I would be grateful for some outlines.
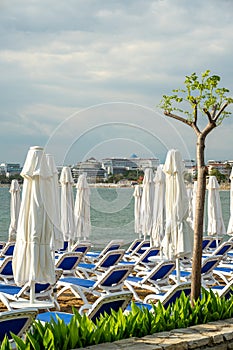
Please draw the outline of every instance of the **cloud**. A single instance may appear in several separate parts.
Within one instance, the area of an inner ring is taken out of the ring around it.
[[[126,1],[114,0],[69,0],[65,2],[52,0],[19,1],[13,0],[10,2],[2,1],[0,5],[0,59],[1,127],[1,135],[8,135],[9,141],[14,149],[16,134],[24,140],[24,154],[28,145],[34,138],[44,144],[59,128],[60,123],[65,122],[72,113],[83,111],[88,107],[110,102],[124,102],[143,106],[157,112],[157,106],[163,94],[170,93],[173,88],[182,87],[184,76],[193,72],[201,73],[209,68],[213,74],[222,76],[222,85],[228,87],[232,92],[232,32],[233,26],[231,16],[233,5],[231,1],[221,1],[213,0],[189,2],[185,0],[159,0],[155,1],[143,0]],[[173,121],[169,121],[174,128],[179,131],[192,156],[195,152],[195,139],[187,128]],[[228,127],[222,144],[218,145],[219,156],[232,158],[229,146],[231,138],[227,131],[232,127],[232,121],[227,121]],[[95,124],[93,115],[82,114],[78,120],[82,130],[87,130]],[[13,151],[0,140],[0,157],[12,156]],[[141,127],[143,116],[143,108],[135,114],[135,122]],[[68,128],[60,137],[59,143],[65,147],[69,132]],[[108,115],[109,120],[116,122],[123,120],[111,110]],[[108,152],[116,153],[117,145],[113,141],[108,144]],[[166,144],[166,139],[163,122],[159,129],[160,137]],[[98,115],[98,121],[101,125],[106,122],[107,116]],[[129,155],[131,148],[126,140],[125,152]],[[148,125],[152,117],[148,117],[147,126],[148,130],[157,128]],[[97,137],[96,142],[105,142],[106,140]],[[174,145],[184,147],[174,139]],[[107,151],[99,148],[99,155]],[[207,147],[215,148],[210,141]],[[84,155],[88,148],[83,144]],[[128,117],[124,115],[126,122]],[[165,151],[161,148],[161,154]]]

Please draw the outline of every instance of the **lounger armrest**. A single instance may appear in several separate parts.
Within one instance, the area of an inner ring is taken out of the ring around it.
[[[156,304],[159,300],[162,301],[164,297],[164,295],[152,294],[150,294],[145,297],[143,302],[146,303],[152,303]]]
[[[90,304],[85,303],[87,304],[82,305],[79,310],[79,313],[82,315],[86,313],[86,312],[92,308],[92,305]]]
[[[20,293],[15,294],[15,298],[17,299],[21,296],[28,290],[28,292],[30,288],[30,284],[28,283],[26,283],[21,289],[19,292]]]

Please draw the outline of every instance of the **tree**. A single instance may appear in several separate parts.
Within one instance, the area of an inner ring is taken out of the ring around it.
[[[211,168],[210,174],[211,176],[215,176],[218,182],[220,183],[226,181],[226,175],[222,174],[218,169],[213,168],[212,170]]]
[[[197,300],[200,295],[201,289],[201,269],[202,249],[203,227],[203,222],[205,198],[206,182],[207,168],[205,164],[205,143],[207,135],[216,127],[220,125],[224,118],[232,114],[226,111],[227,106],[233,102],[232,98],[227,96],[230,90],[218,87],[220,81],[220,77],[216,75],[210,75],[210,71],[206,70],[199,79],[196,73],[186,76],[184,83],[185,89],[180,89],[172,90],[173,94],[170,96],[164,94],[159,106],[163,109],[165,115],[181,122],[192,128],[196,135],[197,140],[196,145],[197,179],[196,211],[194,221],[194,240],[193,253],[192,276],[191,301]],[[203,117],[206,121],[205,126],[201,127],[203,124]]]

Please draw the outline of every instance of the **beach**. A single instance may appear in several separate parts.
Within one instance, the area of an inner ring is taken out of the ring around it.
[[[64,312],[73,313],[72,309],[73,307],[77,309],[78,309],[84,304],[82,300],[73,295],[70,291],[66,291],[63,293],[57,299],[60,307],[60,311]],[[151,292],[144,290],[139,290],[136,288],[138,295],[143,298]],[[91,294],[86,294],[87,299],[90,304],[93,304],[97,298]],[[7,311],[7,309],[5,305],[0,301],[0,312]],[[43,310],[40,311],[43,312]]]
[[[112,239],[118,238],[123,239],[125,243],[125,247],[137,237],[134,231],[134,207],[133,188],[105,188],[95,187],[91,189],[91,222],[92,226],[90,240],[95,248],[96,249],[101,250],[104,245]],[[1,236],[0,240],[7,240],[8,227],[10,219],[10,200],[9,187],[0,187],[0,200],[2,204],[0,211],[0,229]],[[71,293],[67,292],[57,298],[62,311],[72,312],[72,306],[79,308],[82,304],[81,300],[76,298]],[[220,191],[221,202],[225,225],[227,225],[229,218],[229,190]],[[0,303],[0,308],[1,312],[7,308]],[[93,303],[93,296],[89,301]]]

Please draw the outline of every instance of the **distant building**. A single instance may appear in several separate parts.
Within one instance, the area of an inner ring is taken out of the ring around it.
[[[232,164],[231,166],[231,161],[223,161],[209,160],[207,163],[208,172],[210,175],[210,172],[214,169],[218,170],[221,174],[226,176],[226,180],[227,178],[228,180],[231,172]]]
[[[196,166],[196,161],[192,159],[190,160],[185,159],[183,160],[185,168],[187,169],[191,169]]]
[[[2,175],[6,175],[4,176],[8,177],[16,175],[19,175],[21,173],[22,169],[22,168],[19,163],[1,163],[0,166],[0,174]]]
[[[76,182],[80,174],[86,173],[87,177],[87,181],[90,183],[100,182],[104,181],[106,172],[106,170],[102,168],[102,163],[94,158],[93,157],[85,161],[77,163],[77,165],[71,167],[71,169],[72,175],[75,181]]]
[[[196,177],[197,176],[197,172],[196,161],[192,159],[190,160],[185,159],[184,161],[183,159],[184,166],[187,173],[190,174],[190,175],[192,179]]]
[[[106,158],[102,160],[102,168],[106,171],[108,175],[113,174],[123,174],[123,176],[126,172],[127,171],[131,170],[135,170],[138,168],[136,163],[132,160],[128,158]]]
[[[146,168],[151,168],[156,171],[160,163],[160,160],[157,158],[135,158],[134,161],[137,165],[138,169],[143,170]]]
[[[112,157],[110,158],[106,158],[102,160],[102,167],[106,170],[108,175],[111,174],[122,174],[124,175],[127,171],[132,170],[142,170],[142,171],[146,168],[150,167],[155,171],[160,163],[160,162],[158,158],[139,158],[134,154],[129,158],[118,158]]]

